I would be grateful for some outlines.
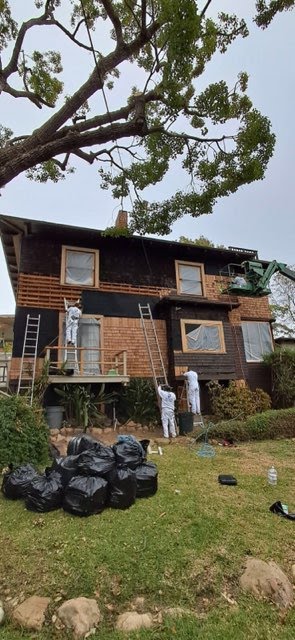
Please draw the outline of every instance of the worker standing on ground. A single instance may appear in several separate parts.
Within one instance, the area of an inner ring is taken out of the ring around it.
[[[78,301],[71,306],[65,299],[66,319],[66,344],[71,345],[77,346],[77,335],[80,317],[82,315],[80,302]]]
[[[201,414],[200,407],[200,391],[199,387],[198,374],[189,367],[187,372],[184,372],[183,374],[186,380],[188,389],[188,402],[190,406],[190,409],[193,414]]]
[[[169,439],[169,433],[172,438],[176,438],[175,419],[174,408],[175,406],[176,396],[169,385],[158,385],[158,393],[161,400],[161,417],[164,437]]]

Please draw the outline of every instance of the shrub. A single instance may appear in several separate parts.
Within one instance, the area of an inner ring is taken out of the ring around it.
[[[0,469],[11,463],[15,465],[26,463],[30,463],[37,466],[46,463],[48,455],[48,429],[44,419],[42,410],[38,407],[32,407],[26,404],[25,400],[19,396],[11,395],[13,396],[0,398]]]
[[[120,420],[126,420],[130,419],[141,424],[150,424],[159,422],[159,410],[154,386],[152,380],[141,378],[132,378],[128,386],[125,387],[120,395],[117,409],[117,413]]]
[[[278,348],[273,352],[265,356],[264,359],[265,364],[271,367],[272,381],[272,393],[274,406],[280,408],[285,408],[294,406],[295,400],[295,349],[287,348]]]
[[[250,416],[246,420],[224,421],[216,424],[210,432],[210,437],[241,441],[259,440],[281,438],[288,438],[295,437],[295,409],[291,409],[271,410]]]
[[[271,407],[271,401],[269,395],[261,389],[257,389],[253,392],[247,386],[243,387],[238,387],[234,381],[230,382],[227,388],[216,382],[212,381],[207,384],[212,406],[212,412],[218,420],[237,418],[244,418],[255,413],[265,411]]]

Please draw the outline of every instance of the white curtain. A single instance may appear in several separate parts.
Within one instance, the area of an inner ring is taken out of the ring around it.
[[[100,375],[100,366],[99,362],[100,358],[100,326],[99,321],[94,318],[82,318],[79,323],[78,342],[80,347],[84,347],[83,356],[83,374],[88,375]]]
[[[188,349],[194,350],[207,351],[219,351],[221,348],[219,332],[218,327],[213,325],[203,325],[203,324],[198,327],[192,331],[186,334],[187,341],[187,345]]]
[[[94,254],[90,253],[83,253],[85,252],[67,250],[66,257],[66,282],[70,284],[93,285],[94,283],[93,279],[94,269]]]
[[[180,288],[182,293],[194,295],[202,295],[202,289],[200,269],[199,267],[189,266],[183,265],[179,265]]]
[[[252,361],[261,362],[263,355],[273,351],[271,333],[269,324],[265,322],[242,322],[242,328],[246,360],[247,361]]]

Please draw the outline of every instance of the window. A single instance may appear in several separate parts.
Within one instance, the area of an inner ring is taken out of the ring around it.
[[[98,251],[88,249],[63,246],[62,251],[61,276],[61,283],[69,285],[79,285],[83,287],[98,287]]]
[[[262,361],[263,355],[273,351],[273,341],[270,326],[268,322],[252,322],[242,322],[242,329],[246,361],[249,362],[258,362]]]
[[[176,273],[177,289],[178,293],[189,295],[193,295],[204,296],[204,269],[202,264],[193,263],[176,261]]]
[[[182,347],[185,352],[221,353],[225,353],[225,346],[222,322],[218,321],[188,320],[181,320]]]

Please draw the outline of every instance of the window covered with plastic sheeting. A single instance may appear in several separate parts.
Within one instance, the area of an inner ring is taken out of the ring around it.
[[[83,351],[81,353],[81,370],[83,371],[83,375],[98,375],[101,373],[100,360],[100,324],[98,320],[94,318],[83,318],[80,322],[78,338],[78,346],[83,347]]]
[[[61,279],[63,284],[75,285],[79,285],[82,287],[93,287],[98,286],[98,251],[94,250],[81,249],[77,249],[73,247],[63,247],[62,256],[62,277]]]
[[[273,351],[273,343],[270,325],[268,322],[252,322],[242,322],[242,329],[246,361],[249,362],[258,362],[262,361],[263,355]]]
[[[191,321],[181,320],[182,342],[184,351],[206,352],[217,353],[225,353],[225,348],[222,323],[220,322],[206,321]]]
[[[177,276],[177,286],[178,292],[183,294],[190,295],[204,295],[203,286],[203,281],[202,266],[192,263],[176,262]]]

